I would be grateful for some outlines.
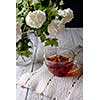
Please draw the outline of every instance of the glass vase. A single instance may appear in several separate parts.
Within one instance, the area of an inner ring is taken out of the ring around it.
[[[26,57],[27,56],[19,55],[17,52],[16,50],[16,65],[19,66],[28,66],[26,65],[31,64],[34,58],[34,54],[37,52],[35,52],[38,46],[38,39],[37,34],[33,31],[28,31],[27,34],[28,39],[30,39],[30,42],[27,44],[32,47],[27,50],[30,51],[31,55],[30,53],[30,56]]]

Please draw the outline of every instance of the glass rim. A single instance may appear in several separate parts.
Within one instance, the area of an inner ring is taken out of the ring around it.
[[[72,48],[61,48],[57,47],[56,49],[56,47],[54,48],[50,47],[51,51],[50,49],[50,52],[58,50],[63,50],[63,52],[66,51],[70,52],[70,54],[71,52],[73,56],[72,59],[75,55],[75,54]],[[46,55],[47,52],[45,48],[43,56],[45,60],[47,58]],[[55,53],[54,55],[56,55]],[[57,55],[59,55],[58,53]],[[69,55],[69,57],[70,57],[70,56]]]

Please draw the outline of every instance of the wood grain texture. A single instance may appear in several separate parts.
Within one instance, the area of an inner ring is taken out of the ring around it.
[[[73,82],[76,78],[67,77],[65,78],[54,77],[50,83],[49,86],[48,85],[43,93],[47,96],[47,97],[46,97],[42,98],[43,97],[35,92],[35,91],[38,86],[39,88],[39,82],[38,80],[37,86],[35,86],[32,90],[31,88],[29,92],[28,99],[26,100],[54,100],[52,98],[54,98],[58,98],[55,100],[67,100],[69,99],[66,99],[68,94],[68,92],[70,89]],[[70,28],[72,29],[68,28],[70,29],[66,29],[64,33],[63,34],[63,35],[60,34],[57,36],[60,40],[60,47],[74,48],[75,47],[79,45],[83,46],[83,32],[82,28]],[[83,78],[81,77],[74,89],[71,95],[69,100],[79,100],[83,100]],[[30,72],[31,66],[31,64],[25,67],[23,67],[19,66],[21,67],[16,66],[16,80],[18,80],[20,78],[22,74],[26,72]],[[16,100],[25,100],[26,90],[27,89],[22,89],[22,88],[17,86],[16,89]],[[41,61],[42,62],[43,60],[43,51],[40,49],[43,48],[42,45],[39,45],[39,47],[37,57],[37,61]],[[42,80],[46,81],[46,77],[45,79],[44,75],[46,76],[48,72],[48,70],[44,69],[45,70],[43,73],[42,71],[40,75],[37,75],[40,81]],[[39,68],[42,64],[42,63],[39,63],[34,66],[37,66]],[[49,97],[53,97],[51,98],[50,99],[46,98]],[[48,77],[49,79],[49,76]]]

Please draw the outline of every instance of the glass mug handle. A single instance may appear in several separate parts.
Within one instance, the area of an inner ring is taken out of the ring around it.
[[[74,63],[75,64],[83,64],[83,47],[80,45],[75,48],[70,51],[72,51],[74,56],[73,55]]]

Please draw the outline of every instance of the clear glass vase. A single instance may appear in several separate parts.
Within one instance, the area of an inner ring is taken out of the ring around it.
[[[37,34],[33,31],[28,31],[27,34],[29,40],[30,38],[30,42],[27,44],[32,47],[30,48],[29,49],[29,50],[31,53],[29,57],[24,56],[20,55],[16,52],[16,65],[19,66],[25,66],[31,63],[32,63],[32,60],[33,62],[35,52],[38,46],[38,39]]]

